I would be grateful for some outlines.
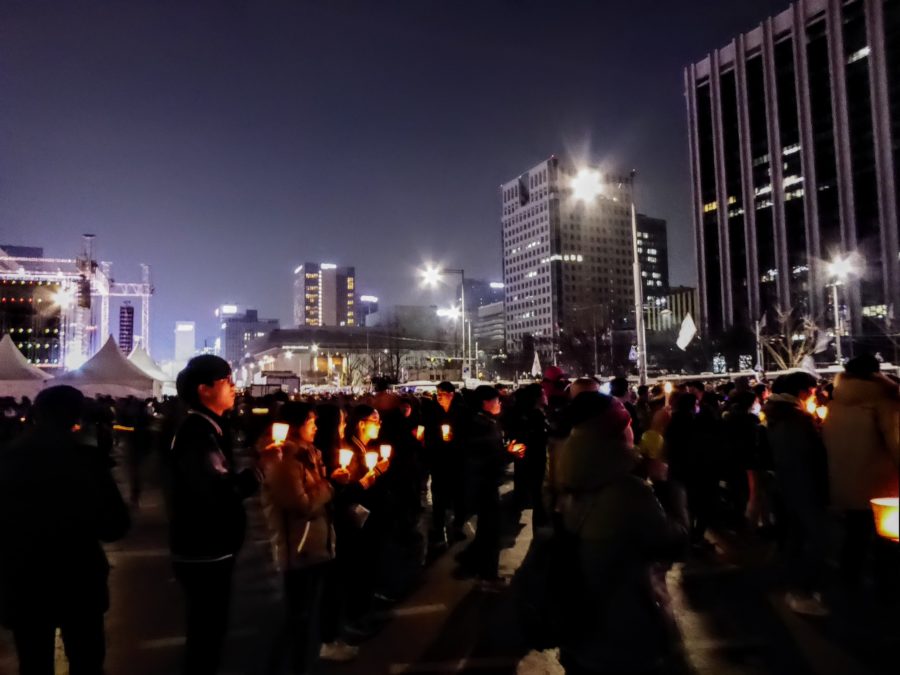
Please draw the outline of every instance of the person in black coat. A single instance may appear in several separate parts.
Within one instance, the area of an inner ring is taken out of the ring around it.
[[[533,508],[532,521],[533,530],[548,525],[549,519],[543,506],[542,491],[546,471],[548,434],[547,419],[544,410],[546,400],[542,387],[536,383],[518,390],[514,395],[515,403],[504,418],[504,425],[507,437],[525,446],[524,455],[515,461],[514,488],[515,509],[519,512],[527,508]]]
[[[0,603],[0,619],[13,633],[22,675],[50,675],[54,672],[56,628],[60,628],[71,675],[100,675],[105,657],[104,614],[109,605],[107,579],[110,570],[101,542],[112,542],[124,536],[130,524],[128,511],[111,474],[111,466],[107,456],[96,448],[79,444],[76,433],[85,407],[84,395],[70,386],[55,386],[40,392],[34,404],[34,424],[0,453]]]
[[[201,355],[190,360],[184,370],[179,373],[176,384],[179,395],[190,409],[176,434],[169,458],[171,480],[170,539],[175,575],[185,594],[186,610],[186,646],[183,666],[185,675],[202,675],[217,673],[228,624],[232,577],[236,555],[244,541],[246,522],[243,500],[259,488],[259,478],[254,470],[236,471],[230,432],[223,414],[234,406],[235,390],[229,363],[214,355]]]

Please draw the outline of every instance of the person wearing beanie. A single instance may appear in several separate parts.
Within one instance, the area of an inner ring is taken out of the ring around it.
[[[550,574],[557,601],[554,609],[560,648],[560,660],[567,672],[663,672],[670,649],[668,623],[652,582],[656,565],[671,562],[682,553],[688,538],[687,514],[669,515],[658,501],[651,486],[635,474],[639,457],[634,449],[630,415],[621,402],[612,397],[594,393],[580,395],[580,410],[558,452],[555,480],[558,492],[557,507],[563,526],[555,544],[555,563]]]
[[[841,573],[846,586],[854,587],[860,584],[865,563],[869,553],[875,551],[875,577],[882,591],[896,593],[896,569],[890,569],[890,556],[883,553],[883,543],[877,545],[869,499],[898,496],[898,469],[900,465],[900,390],[895,382],[881,374],[879,362],[871,355],[860,355],[847,362],[844,372],[836,376],[832,398],[822,430],[828,461],[831,506],[843,513],[845,534],[841,557]]]
[[[105,656],[104,614],[109,606],[108,577],[110,568],[101,543],[122,539],[130,525],[129,513],[112,475],[110,459],[98,448],[80,444],[75,432],[82,420],[86,400],[79,390],[69,386],[54,386],[40,392],[34,403],[32,424],[0,452],[0,622],[12,630],[21,673],[53,673],[55,657],[55,634],[60,629],[71,673],[102,673]]]
[[[184,591],[186,611],[186,642],[183,669],[184,675],[211,675],[217,672],[227,630],[235,556],[243,544],[246,527],[246,517],[243,500],[259,488],[259,478],[253,469],[236,470],[231,435],[224,414],[234,406],[235,390],[230,367],[225,360],[213,355],[201,355],[191,359],[175,380],[178,394],[189,410],[175,436],[169,458],[171,487],[170,520],[170,545],[176,578]]]

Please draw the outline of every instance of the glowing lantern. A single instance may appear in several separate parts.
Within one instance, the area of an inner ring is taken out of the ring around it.
[[[898,497],[880,498],[870,500],[871,507],[874,515],[877,532],[881,537],[892,540],[896,542],[900,539],[900,533],[898,533]]]
[[[441,426],[442,438],[445,442],[450,440],[451,428],[449,424],[443,424]]]

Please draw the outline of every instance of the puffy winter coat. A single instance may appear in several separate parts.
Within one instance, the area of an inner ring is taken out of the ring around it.
[[[823,427],[823,437],[828,455],[831,498],[832,506],[842,509],[869,509],[869,499],[879,497],[898,496],[898,467],[900,463],[900,396],[897,385],[887,378],[877,375],[867,379],[849,377],[842,373],[836,378],[833,396]]]
[[[335,491],[328,480],[319,450],[310,445],[288,442],[279,450],[263,450],[260,465],[264,476],[262,501],[276,563],[281,571],[302,568],[332,560],[335,554],[335,537],[330,506]]]
[[[632,473],[637,456],[620,432],[611,435],[610,415],[618,420],[625,411],[616,406],[604,415],[576,425],[559,451],[557,480],[561,491],[560,504],[565,530],[574,537],[572,575],[581,579],[580,587],[567,606],[572,615],[561,645],[566,657],[593,672],[625,672],[658,668],[666,652],[666,616],[658,602],[653,586],[653,564],[672,560],[682,548],[687,536],[687,516],[669,517],[658,502],[650,485]]]

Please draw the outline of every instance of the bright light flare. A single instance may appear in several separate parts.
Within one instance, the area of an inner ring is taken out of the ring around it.
[[[854,269],[851,261],[849,257],[839,258],[832,261],[828,264],[828,271],[830,275],[838,279],[843,280],[853,273]]]
[[[67,309],[71,307],[75,300],[75,296],[74,291],[70,288],[62,288],[53,294],[52,298],[53,302],[60,306],[63,309]]]
[[[455,320],[459,318],[460,314],[460,309],[457,307],[452,307],[450,308],[439,308],[436,313],[438,317],[443,318],[449,318]]]
[[[422,280],[423,285],[431,287],[437,285],[440,279],[441,273],[439,269],[431,265],[429,265],[420,271],[420,275]]]
[[[572,190],[573,197],[578,201],[589,202],[595,199],[603,193],[603,188],[601,178],[598,171],[591,169],[581,169],[571,181],[570,185]]]

